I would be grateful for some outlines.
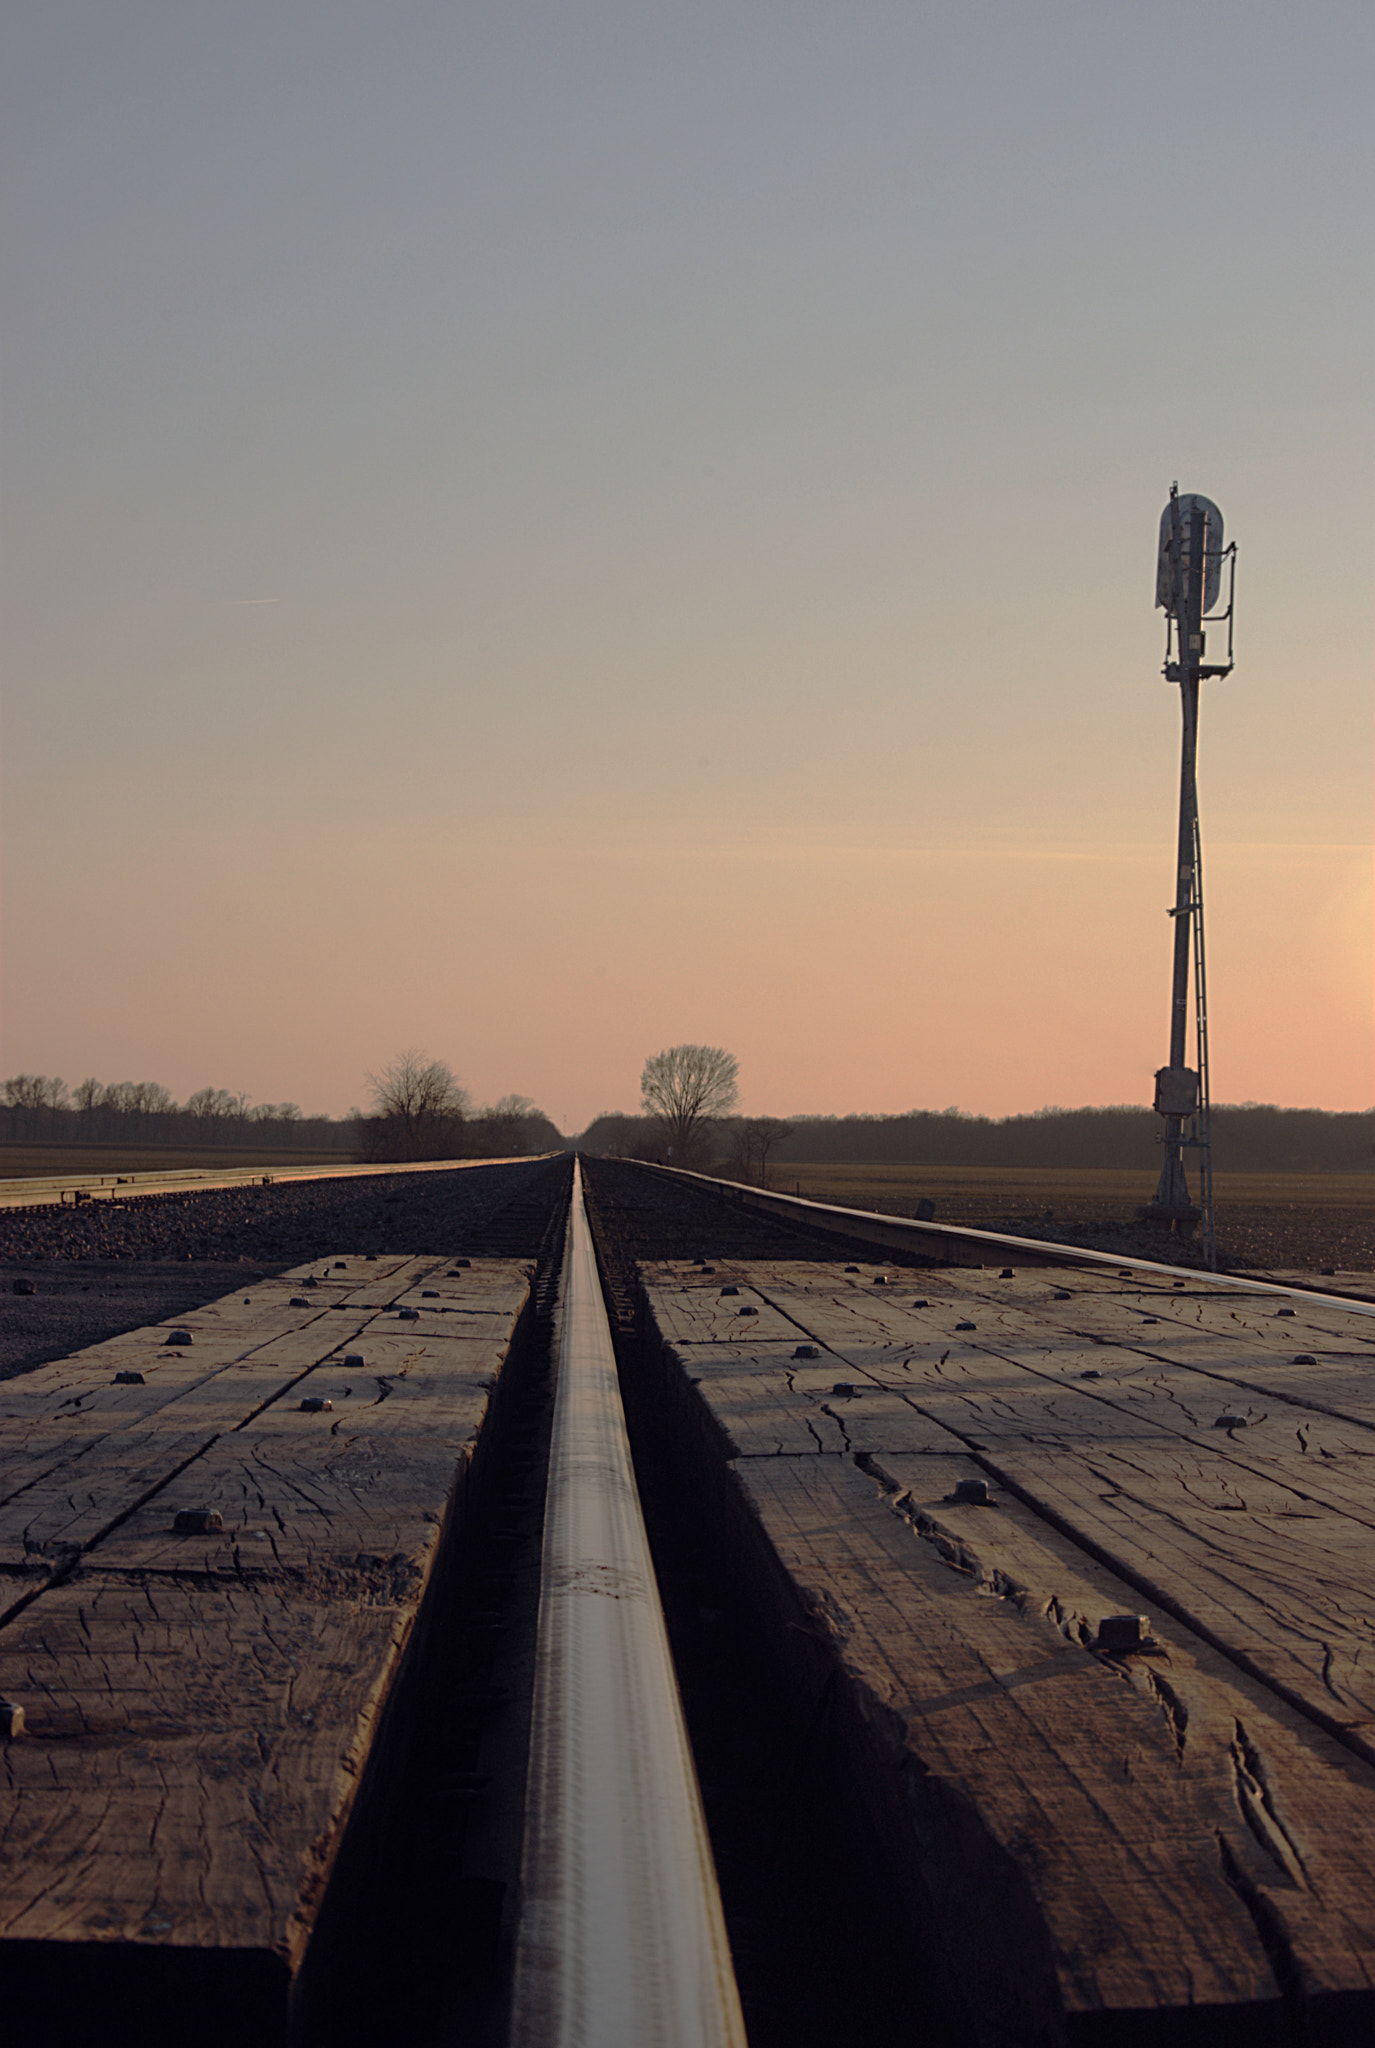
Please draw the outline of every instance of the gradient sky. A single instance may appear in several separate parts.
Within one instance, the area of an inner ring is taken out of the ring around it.
[[[4,693],[4,1072],[216,1085],[340,1114],[404,1045],[447,1059],[478,1099],[527,1092],[570,1131],[604,1108],[634,1108],[644,1056],[681,1039],[734,1050],[747,1112],[1016,1109],[1146,1099],[1167,1047],[1179,711],[1153,606],[1155,529],[1172,480],[1216,498],[1240,547],[1237,673],[1204,689],[1201,762],[1216,1098],[1356,1108],[1371,1104],[1372,377],[1375,18],[1367,0],[1136,0],[526,4],[526,0],[11,0],[1,47],[4,219],[0,488]]]

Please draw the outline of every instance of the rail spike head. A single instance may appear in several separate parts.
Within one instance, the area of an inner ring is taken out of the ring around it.
[[[178,1510],[173,1523],[173,1533],[185,1535],[220,1533],[225,1528],[221,1510],[204,1507]]]
[[[990,1506],[994,1505],[987,1480],[983,1478],[969,1477],[958,1480],[950,1498],[955,1502],[970,1505]]]
[[[1149,1617],[1138,1614],[1118,1614],[1101,1617],[1095,1642],[1095,1648],[1107,1655],[1119,1655],[1153,1647]]]

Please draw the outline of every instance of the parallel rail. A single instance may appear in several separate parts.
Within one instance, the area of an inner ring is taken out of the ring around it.
[[[562,1278],[557,1381],[547,1497],[512,2032],[513,2048],[745,2048],[745,2035],[710,1848],[631,1463],[614,1353],[576,1164]]]
[[[1308,1286],[1296,1287],[1250,1275],[1216,1272],[1044,1240],[936,1223],[827,1204],[700,1175],[683,1169],[630,1161],[656,1173],[711,1191],[733,1202],[811,1228],[954,1265],[977,1266],[997,1257],[1012,1257],[1024,1264],[1083,1267],[1099,1271],[1169,1278],[1224,1291],[1273,1294],[1375,1315],[1375,1304],[1343,1293],[1330,1293]]]
[[[282,1184],[321,1179],[436,1172],[526,1162],[553,1155],[528,1154],[506,1158],[455,1159],[415,1162],[279,1165],[265,1164],[232,1168],[153,1169],[122,1174],[86,1174],[0,1179],[0,1210],[92,1201],[118,1201],[140,1195],[205,1191],[251,1185]]]

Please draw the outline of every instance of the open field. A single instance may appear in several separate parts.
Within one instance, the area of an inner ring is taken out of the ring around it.
[[[922,1198],[933,1201],[939,1221],[1039,1235],[1039,1226],[1073,1241],[1130,1249],[1124,1238],[1143,1234],[1134,1212],[1153,1195],[1153,1183],[1137,1170],[1030,1168],[1009,1169],[788,1163],[770,1170],[770,1186],[816,1200],[910,1216]],[[1219,1258],[1222,1265],[1320,1270],[1324,1266],[1363,1270],[1375,1268],[1375,1175],[1367,1173],[1218,1173],[1214,1177]],[[1162,1232],[1156,1242],[1164,1249],[1175,1242]]]
[[[302,1167],[351,1163],[353,1152],[269,1147],[163,1147],[87,1146],[10,1144],[0,1146],[0,1179],[60,1176],[65,1178],[198,1168]]]

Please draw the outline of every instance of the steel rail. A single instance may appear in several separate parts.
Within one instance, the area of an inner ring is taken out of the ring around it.
[[[561,1287],[557,1375],[545,1525],[511,2038],[515,2048],[745,2048],[745,2034],[707,1834],[631,1464],[614,1356],[578,1168],[575,1164]]]
[[[0,1209],[58,1205],[69,1206],[67,1197],[116,1202],[144,1194],[210,1191],[248,1185],[285,1184],[311,1180],[451,1171],[501,1164],[523,1164],[554,1156],[548,1153],[430,1161],[287,1165],[266,1163],[236,1167],[199,1167],[144,1169],[122,1174],[117,1172],[0,1178]]]
[[[1083,1266],[1103,1273],[1130,1270],[1144,1277],[1180,1279],[1224,1291],[1272,1294],[1375,1315],[1375,1303],[1357,1297],[1236,1274],[1169,1264],[1135,1255],[1102,1252],[1057,1241],[1034,1239],[823,1203],[648,1162],[624,1162],[714,1191],[730,1201],[815,1228],[890,1248],[917,1252],[944,1263],[973,1265],[996,1253],[1019,1257],[1023,1262],[1054,1266]]]

